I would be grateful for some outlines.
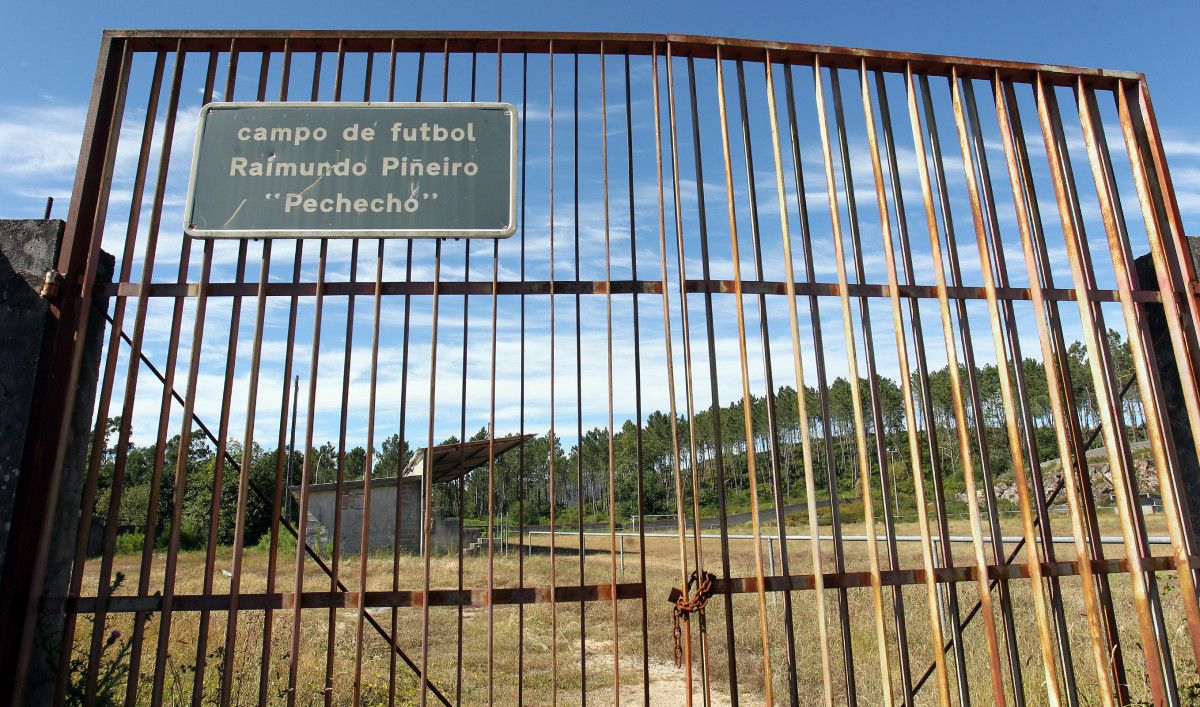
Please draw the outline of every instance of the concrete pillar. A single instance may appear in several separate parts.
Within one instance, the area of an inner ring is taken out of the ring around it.
[[[23,538],[11,535],[10,521],[17,498],[21,464],[31,409],[36,405],[35,378],[49,311],[48,302],[39,295],[46,272],[55,266],[65,224],[58,220],[0,220],[0,362],[0,476],[0,568],[6,559],[9,543],[24,542]],[[67,590],[75,544],[100,357],[106,327],[102,308],[92,308],[77,392],[77,398],[54,521],[54,538],[48,559],[44,596],[64,596]],[[57,652],[62,616],[43,618],[38,629],[25,697],[27,704],[48,704],[57,667]],[[104,253],[98,269],[98,281],[111,281],[114,259]]]
[[[1169,336],[1163,306],[1156,304],[1145,306],[1147,325],[1151,337],[1158,337],[1162,331],[1162,337],[1154,348],[1158,373],[1161,383],[1165,415],[1170,425],[1192,528],[1200,532],[1200,466],[1192,439],[1176,362]],[[1144,289],[1157,289],[1158,281],[1151,256],[1147,254],[1136,259],[1135,265],[1140,287]],[[1200,271],[1200,237],[1193,236],[1188,238],[1191,256],[1196,268]]]

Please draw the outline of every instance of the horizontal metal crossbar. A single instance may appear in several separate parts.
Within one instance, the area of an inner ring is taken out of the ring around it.
[[[554,280],[501,281],[496,282],[495,293],[502,296],[563,294],[570,295],[642,294],[661,295],[663,290],[661,280]],[[150,297],[195,297],[200,295],[200,283],[152,283],[122,282],[97,286],[97,291],[106,296],[136,297],[143,294]],[[383,296],[413,295],[430,296],[434,293],[434,283],[429,281],[383,281],[377,284]],[[269,283],[262,289],[268,297],[310,297],[316,294],[317,282]],[[256,283],[208,282],[206,297],[253,296],[259,294],[260,286]],[[491,295],[491,282],[452,281],[438,283],[438,293],[442,295]],[[334,282],[321,283],[326,296],[358,296],[375,294],[375,282]],[[686,281],[685,291],[691,294],[731,294],[736,291],[733,280],[691,280]],[[788,295],[786,282],[742,280],[741,289],[744,294]],[[837,283],[798,283],[793,284],[795,295],[838,296],[841,291]],[[891,293],[888,284],[847,284],[848,295],[855,297],[887,298]],[[953,299],[985,300],[988,295],[984,287],[946,287],[947,296]],[[931,298],[936,296],[936,286],[898,285],[899,296],[907,298]],[[1012,301],[1031,301],[1029,288],[996,288],[997,299]],[[1078,295],[1074,289],[1053,288],[1043,290],[1044,299],[1051,301],[1074,301]],[[1119,302],[1120,292],[1110,289],[1089,289],[1088,300],[1095,302]],[[1137,290],[1129,293],[1136,302],[1161,302],[1161,293],[1153,290]]]
[[[598,54],[602,46],[607,53],[647,55],[670,44],[674,56],[713,59],[720,48],[722,58],[761,61],[768,50],[775,61],[811,64],[817,56],[824,66],[856,69],[864,58],[883,70],[903,71],[906,65],[932,75],[948,75],[951,67],[957,67],[961,76],[987,79],[998,69],[1007,80],[1027,81],[1040,74],[1067,86],[1081,76],[1099,87],[1109,87],[1118,79],[1141,80],[1139,72],[918,53],[679,34],[549,32],[338,30],[108,30],[105,34],[113,39],[126,40],[135,51],[175,50],[179,46],[190,52],[227,50],[232,39],[237,41],[242,52],[281,51],[287,46],[292,52],[411,52],[490,53],[500,48],[506,52],[577,54]]]
[[[489,605],[487,588],[443,589],[424,591],[369,591],[362,593],[351,591],[307,591],[301,594],[300,608],[396,608],[430,606],[462,606],[485,607]],[[550,587],[494,588],[491,605],[526,605],[556,602],[583,602],[639,599],[644,596],[644,585],[635,581],[615,584],[567,585]],[[176,594],[173,600],[173,611],[225,611],[235,604],[231,594]],[[236,606],[242,611],[296,608],[296,594],[284,592],[269,593],[241,593],[236,596]],[[94,597],[72,597],[43,600],[43,613],[88,614],[96,611],[98,599]],[[120,613],[157,611],[162,609],[162,597],[114,596],[107,600],[107,611]]]

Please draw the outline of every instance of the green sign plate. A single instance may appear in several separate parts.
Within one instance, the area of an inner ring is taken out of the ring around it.
[[[209,103],[201,111],[184,218],[185,232],[196,238],[347,237],[451,237],[502,238],[513,234],[516,224],[516,109],[506,103],[266,103]]]

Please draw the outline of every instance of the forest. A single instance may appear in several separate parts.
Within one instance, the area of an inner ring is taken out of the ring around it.
[[[809,424],[801,430],[796,389],[786,386],[750,401],[753,433],[751,449],[747,449],[742,400],[677,419],[686,508],[691,506],[691,468],[696,466],[702,517],[715,515],[719,506],[719,477],[723,475],[727,514],[749,509],[747,454],[755,454],[760,503],[772,503],[773,470],[777,464],[783,504],[804,502],[803,434],[810,437],[818,496],[826,499],[832,484],[845,499],[860,497],[851,381],[839,376],[824,389],[805,388]],[[561,434],[577,432],[571,425],[553,439],[545,432],[496,460],[494,510],[496,523],[536,525],[549,522],[549,461],[554,450],[556,522],[563,528],[585,522],[607,521],[609,492],[609,433],[603,426],[584,430],[579,443],[565,448]],[[121,533],[117,544],[139,549],[151,519],[157,544],[164,545],[169,532],[180,436],[166,440],[159,463],[159,483],[155,489],[156,446],[131,445],[120,455],[114,444],[121,419],[110,417],[97,480],[96,518],[109,519],[115,480],[120,489],[115,518]],[[672,515],[676,509],[671,417],[668,412],[653,411],[640,424],[626,419],[612,436],[616,521],[623,526],[638,513],[639,468],[643,512],[647,515]],[[199,428],[191,437],[179,534],[183,549],[204,547],[210,538],[222,546],[233,543],[242,445],[229,439],[223,456]],[[900,516],[914,513],[913,483],[900,384],[881,375],[875,380],[880,419],[874,420],[868,380],[860,380],[868,456],[872,464],[873,498],[881,498],[876,434],[880,440]],[[929,401],[921,400],[923,388],[914,371],[911,386],[916,399],[923,471],[932,475],[931,451],[935,446],[949,510],[962,509],[963,469],[957,442],[949,369],[929,371]],[[983,470],[976,430],[982,429],[990,471],[997,480],[1012,479],[998,368],[986,364],[973,371],[980,402],[978,420],[969,398],[966,402],[977,472]],[[1036,455],[1040,463],[1058,458],[1045,373],[1042,363],[1026,357],[1022,364]],[[448,516],[458,516],[459,500],[467,524],[485,524],[488,512],[488,469],[486,465],[467,474],[461,482],[435,486],[435,509]],[[311,449],[311,484],[363,478],[368,454],[361,446],[340,449],[331,441]],[[254,444],[249,483],[271,497],[277,475],[297,486],[303,463],[303,450],[265,448]],[[1077,341],[1068,347],[1068,367],[1078,422],[1085,436],[1100,424],[1084,345]],[[372,456],[372,478],[396,477],[416,445],[393,434],[385,438]],[[252,492],[248,495],[245,545],[265,542],[271,519],[271,505]],[[1141,404],[1134,384],[1124,397],[1123,419],[1131,441],[1144,434]],[[1111,330],[1109,336],[1117,381],[1128,381],[1133,371],[1128,342]],[[778,442],[773,445],[768,409],[773,408]],[[695,459],[691,453],[688,429],[695,429]],[[969,371],[959,367],[965,392]],[[486,427],[470,439],[487,437]],[[497,430],[501,436],[518,430]]]

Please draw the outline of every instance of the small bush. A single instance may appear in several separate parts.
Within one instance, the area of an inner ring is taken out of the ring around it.
[[[122,555],[139,554],[142,552],[145,541],[145,537],[144,533],[138,532],[128,532],[117,535],[115,547],[115,554]]]
[[[181,550],[194,550],[204,548],[206,539],[206,533],[194,523],[185,519],[180,525],[179,546]],[[156,549],[161,550],[166,550],[169,544],[171,533],[171,527],[169,521],[163,528],[156,541]]]
[[[283,528],[280,528],[278,535],[278,552],[294,552],[296,548],[296,538]],[[270,533],[268,532],[260,536],[255,546],[256,549],[263,552],[269,552],[270,548]]]

